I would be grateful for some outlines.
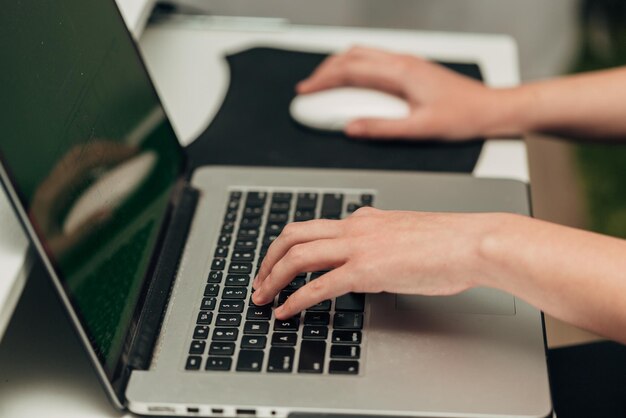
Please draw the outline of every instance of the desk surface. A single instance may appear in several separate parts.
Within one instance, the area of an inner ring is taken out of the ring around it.
[[[284,26],[281,22],[263,20],[227,21],[204,18],[174,19],[174,20],[146,30],[140,42],[141,50],[175,128],[183,143],[188,143],[207,126],[219,107],[227,89],[228,75],[226,64],[221,58],[225,53],[234,52],[258,44],[323,52],[332,52],[358,43],[415,53],[436,59],[475,62],[481,65],[487,84],[494,86],[511,86],[519,81],[517,57],[514,43],[508,37],[459,35],[402,31]],[[16,319],[0,349],[0,368],[3,377],[0,383],[0,417],[24,418],[37,416],[72,418],[120,417],[125,415],[113,409],[108,402],[61,309],[51,296],[33,291],[21,306]],[[474,175],[528,179],[525,148],[521,141],[488,141]],[[25,251],[25,241],[16,226],[14,218],[6,213],[4,196],[0,196],[0,267],[16,265],[18,270]],[[18,230],[16,239],[6,239],[8,230]],[[41,286],[49,293],[53,290],[42,280]],[[45,312],[45,323],[35,320]]]

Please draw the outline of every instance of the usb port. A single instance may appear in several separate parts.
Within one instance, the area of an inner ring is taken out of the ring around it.
[[[256,410],[254,409],[236,409],[236,415],[239,416],[245,416],[249,417],[252,416],[256,416]]]

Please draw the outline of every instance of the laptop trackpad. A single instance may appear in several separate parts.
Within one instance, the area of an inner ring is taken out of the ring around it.
[[[495,289],[483,288],[476,288],[468,290],[457,295],[449,296],[432,296],[396,295],[396,309],[402,311],[418,311],[440,313],[459,313],[478,314],[501,315],[515,315],[515,301],[513,296]]]

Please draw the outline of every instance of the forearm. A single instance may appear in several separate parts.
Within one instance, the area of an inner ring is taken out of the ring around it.
[[[487,234],[481,245],[481,258],[485,264],[486,275],[478,280],[478,285],[494,287],[512,293],[557,318],[616,340],[626,343],[626,241],[513,215],[496,215],[497,227]]]
[[[489,136],[506,135],[513,135],[530,132],[543,132],[583,138],[626,139],[626,67],[613,70],[595,72],[546,81],[531,83],[518,87],[509,89],[495,90],[488,131]]]

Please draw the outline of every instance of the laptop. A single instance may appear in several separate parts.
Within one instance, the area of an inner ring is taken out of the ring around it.
[[[274,321],[272,310],[296,290],[325,272],[301,272],[269,306],[255,306],[251,301],[251,280],[268,248],[287,223],[320,218],[340,219],[363,206],[403,210],[529,213],[527,186],[517,181],[476,179],[465,175],[350,170],[208,166],[191,169],[113,0],[37,2],[33,0],[12,0],[4,5],[0,22],[3,57],[2,84],[3,95],[0,178],[21,221],[49,273],[71,320],[113,405],[144,415],[234,417],[281,417],[314,414],[441,417],[547,417],[551,410],[541,313],[515,297],[489,289],[474,289],[452,297],[428,297],[388,294],[350,294],[320,303],[288,321]]]

